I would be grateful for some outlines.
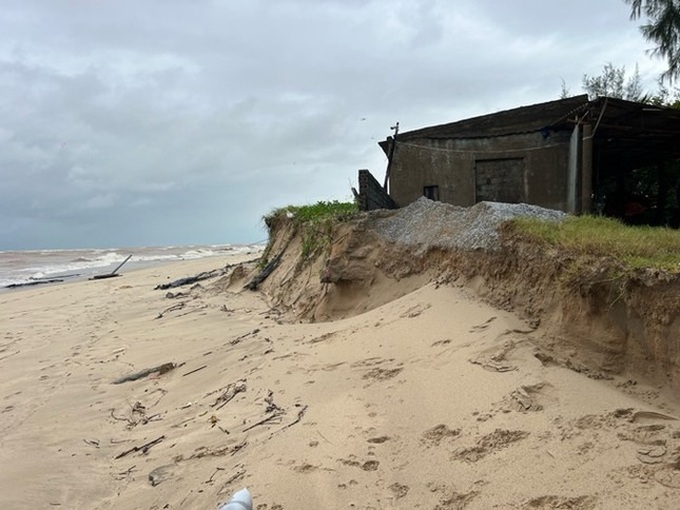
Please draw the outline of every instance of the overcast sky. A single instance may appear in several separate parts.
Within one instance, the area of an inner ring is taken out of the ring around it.
[[[653,92],[664,62],[647,57],[649,46],[629,17],[629,7],[621,0],[538,1],[534,0],[3,0],[0,17],[0,250],[83,247],[107,247],[256,242],[267,237],[260,218],[275,207],[334,199],[350,201],[359,168],[368,168],[382,181],[387,161],[378,145],[398,119],[403,131],[558,98],[563,77],[573,94],[580,92],[582,74],[598,75],[606,61],[633,71],[637,62],[645,86]]]

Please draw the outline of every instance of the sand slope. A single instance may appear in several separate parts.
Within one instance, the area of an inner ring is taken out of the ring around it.
[[[465,289],[431,284],[365,314],[329,323],[297,324],[270,307],[259,293],[227,291],[225,279],[209,282],[173,300],[153,288],[156,284],[220,266],[213,258],[136,271],[114,280],[80,283],[1,294],[0,319],[0,508],[131,508],[149,509],[212,508],[242,486],[250,487],[258,510],[295,509],[675,508],[680,500],[680,431],[680,409],[657,389],[629,379],[597,380],[570,368],[564,357],[537,348],[531,339],[540,334],[512,315],[486,306]],[[181,364],[172,371],[114,385],[116,378],[168,362]],[[157,316],[179,302],[184,306]]]

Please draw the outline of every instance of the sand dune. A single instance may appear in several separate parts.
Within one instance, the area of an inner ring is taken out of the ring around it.
[[[675,508],[680,495],[680,408],[659,389],[627,378],[601,379],[569,362],[569,352],[540,350],[532,339],[541,334],[510,313],[487,306],[465,288],[430,284],[366,313],[327,323],[301,323],[270,307],[262,294],[226,287],[226,280],[209,280],[197,289],[173,289],[187,294],[172,298],[152,289],[156,284],[218,267],[214,258],[137,271],[110,281],[86,282],[0,294],[0,387],[0,508],[137,509],[211,509],[243,485],[251,489],[258,510],[336,509],[639,508]],[[175,368],[113,385],[121,377],[172,362]]]

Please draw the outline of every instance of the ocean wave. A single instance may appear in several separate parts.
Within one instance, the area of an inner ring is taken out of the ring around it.
[[[111,271],[130,255],[129,267],[165,262],[189,260],[238,254],[259,253],[264,248],[260,245],[187,245],[183,246],[142,248],[53,250],[14,251],[5,255],[4,260],[0,259],[0,288],[16,283],[26,283],[43,278],[52,278],[77,274],[88,276],[98,273]]]

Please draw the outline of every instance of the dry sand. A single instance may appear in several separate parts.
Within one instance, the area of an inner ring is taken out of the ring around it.
[[[204,259],[131,272],[119,279],[76,283],[0,294],[0,508],[131,509],[212,509],[242,486],[251,489],[257,510],[343,509],[636,508],[678,508],[680,504],[680,422],[669,418],[680,416],[678,405],[662,396],[660,389],[625,379],[596,380],[554,362],[534,344],[537,332],[509,313],[490,308],[466,289],[431,284],[374,310],[349,319],[314,324],[296,323],[270,308],[260,293],[228,291],[225,280],[210,280],[187,296],[170,299],[154,285],[216,267],[232,260]],[[116,378],[168,362],[181,364],[172,371],[114,385]],[[183,308],[158,314],[181,301]]]

